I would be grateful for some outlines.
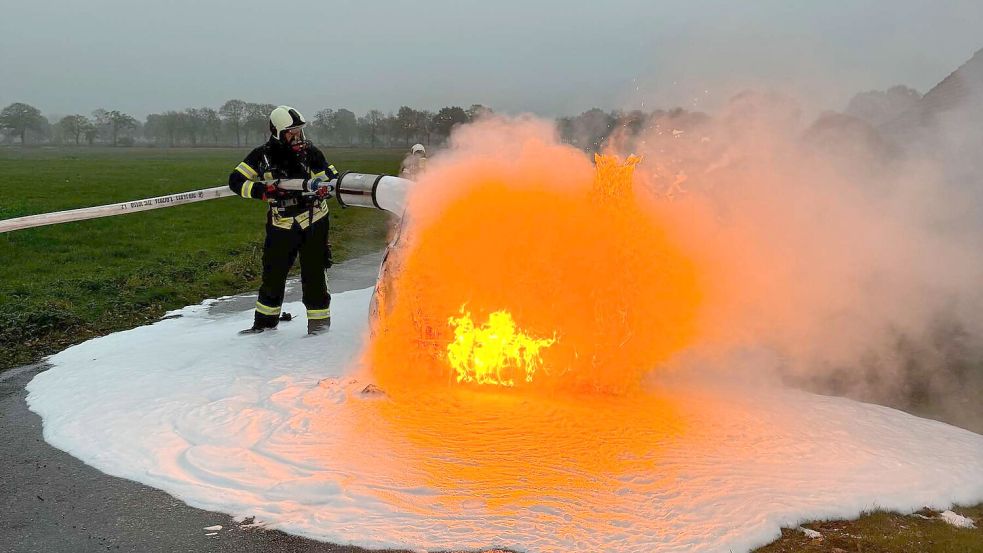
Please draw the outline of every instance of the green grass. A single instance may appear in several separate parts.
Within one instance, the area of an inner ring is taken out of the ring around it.
[[[802,526],[822,533],[822,539],[809,539],[798,529],[783,529],[781,539],[755,551],[759,553],[832,553],[853,552],[876,553],[983,553],[983,504],[970,507],[954,508],[953,511],[976,521],[976,529],[957,528],[939,519],[936,512],[925,510],[918,513],[923,517],[882,512],[869,513],[854,521],[813,522]]]
[[[0,370],[35,361],[85,339],[153,321],[169,310],[217,296],[256,290],[261,269],[260,260],[266,204],[232,197],[184,206],[0,234]],[[8,148],[0,148],[0,219],[142,198],[226,184],[229,172],[247,153],[246,149]],[[364,209],[340,209],[332,202],[332,240],[336,262],[382,248],[386,237],[386,213]],[[403,150],[326,149],[326,157],[341,170],[396,174]]]

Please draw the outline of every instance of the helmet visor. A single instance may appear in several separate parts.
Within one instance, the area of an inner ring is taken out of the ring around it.
[[[304,131],[302,127],[298,126],[299,127],[288,128],[283,131],[282,134],[283,141],[288,144],[292,144],[297,142],[301,142],[305,140],[305,136]]]
[[[290,148],[295,152],[299,152],[306,149],[308,143],[303,130],[301,127],[285,129],[282,133],[282,143]]]

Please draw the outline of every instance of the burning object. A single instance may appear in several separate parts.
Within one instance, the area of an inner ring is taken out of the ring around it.
[[[462,132],[447,159],[435,161],[425,177],[409,192],[406,221],[379,277],[368,363],[386,390],[427,383],[495,384],[512,387],[570,388],[620,393],[636,388],[642,375],[690,343],[695,335],[697,312],[702,295],[695,265],[678,246],[662,219],[660,202],[635,185],[638,157],[597,156],[594,164],[579,150],[558,144],[534,130],[517,129],[523,136],[498,149],[475,151],[468,132]]]
[[[451,317],[447,323],[454,329],[454,339],[447,347],[447,360],[455,372],[457,382],[514,386],[516,376],[527,382],[532,382],[535,373],[542,365],[541,350],[554,344],[557,338],[539,339],[528,336],[518,328],[510,313],[503,310],[491,313],[484,324],[477,327],[471,316],[462,305],[460,317]]]

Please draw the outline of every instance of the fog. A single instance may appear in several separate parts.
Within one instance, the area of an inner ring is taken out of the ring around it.
[[[317,2],[302,0],[281,6],[249,1],[138,3],[113,0],[84,2],[6,2],[0,22],[0,105],[24,101],[49,114],[89,113],[96,108],[117,109],[142,119],[149,113],[200,105],[216,107],[229,98],[293,105],[306,114],[325,107],[390,111],[404,104],[425,109],[480,103],[505,112],[532,112],[548,116],[578,113],[590,107],[633,109],[682,107],[713,112],[743,88],[778,89],[805,101],[805,105],[840,109],[855,92],[905,84],[923,92],[979,48],[979,21],[983,20],[983,4],[970,0],[934,4],[917,0],[793,4],[772,0],[747,5],[721,1],[659,3],[625,0],[604,3],[526,2],[507,0],[496,2]]]

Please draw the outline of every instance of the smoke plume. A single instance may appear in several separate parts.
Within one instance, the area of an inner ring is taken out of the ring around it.
[[[677,338],[665,341],[659,355],[624,358],[632,361],[650,359],[652,375],[685,372],[749,379],[778,379],[814,389],[905,406],[947,403],[949,396],[983,381],[983,252],[978,212],[979,172],[969,159],[916,152],[908,145],[888,140],[869,124],[844,114],[825,114],[810,122],[793,98],[750,91],[737,96],[716,116],[652,118],[608,138],[605,152],[619,156],[640,155],[632,190],[640,210],[612,210],[587,193],[592,169],[588,154],[560,143],[552,124],[530,118],[490,118],[459,129],[446,150],[436,155],[411,202],[398,282],[415,269],[414,286],[458,289],[440,306],[450,317],[463,302],[494,298],[484,309],[509,307],[544,334],[564,328],[564,321],[551,321],[530,305],[535,290],[551,299],[540,306],[568,303],[562,317],[611,318],[599,305],[615,305],[637,323],[645,318],[636,313],[660,308],[637,298],[659,298],[667,302],[655,334],[672,334],[668,314],[680,316]],[[578,230],[569,235],[579,243],[564,243],[555,206],[566,201],[588,202],[590,213],[576,211]],[[687,276],[657,277],[658,268],[694,274],[694,319],[674,300]],[[544,271],[530,273],[526,256],[518,263],[503,243],[537,252]],[[431,231],[449,211],[460,219],[452,237]],[[427,305],[397,297],[395,304],[411,305],[404,317]],[[424,272],[414,260],[426,260],[446,273]],[[563,282],[585,282],[572,300]],[[649,292],[616,293],[619,287],[648,287]],[[640,275],[635,255],[650,258]],[[942,131],[951,140],[964,140],[951,128]],[[489,271],[482,261],[510,268]],[[489,296],[475,291],[482,286],[496,290]],[[590,341],[590,334],[571,334],[577,340]],[[452,213],[463,202],[472,210]]]
[[[639,153],[646,159],[639,169],[645,184],[671,201],[679,237],[704,270],[703,338],[679,359],[680,365],[750,376],[773,375],[818,389],[909,407],[927,403],[955,402],[968,385],[977,391],[983,377],[983,244],[979,216],[980,167],[971,157],[954,155],[956,146],[920,150],[902,140],[888,140],[870,125],[849,116],[827,113],[808,123],[792,98],[748,92],[735,97],[719,115],[673,133],[657,132],[658,121],[649,122],[647,131],[612,141],[612,148]],[[950,125],[926,131],[937,145],[951,139],[961,144],[978,129],[954,128]]]

